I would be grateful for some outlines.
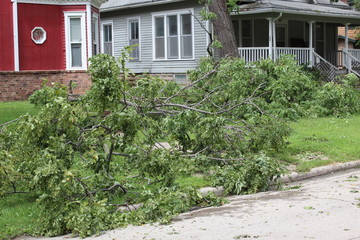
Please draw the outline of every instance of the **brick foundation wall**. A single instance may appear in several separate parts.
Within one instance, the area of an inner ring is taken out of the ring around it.
[[[85,71],[23,71],[19,72],[0,72],[0,101],[17,101],[26,100],[35,90],[40,89],[42,85],[43,79],[47,79],[50,83],[53,82],[57,82],[69,86],[70,81],[77,83],[77,87],[73,91],[74,94],[83,94],[90,89],[91,84],[90,77]]]

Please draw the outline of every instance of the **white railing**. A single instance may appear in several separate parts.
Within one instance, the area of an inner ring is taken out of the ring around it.
[[[359,60],[360,60],[360,49],[348,49],[348,53],[354,57],[355,58]]]
[[[313,64],[314,62],[314,67],[319,70],[325,81],[335,82],[336,81],[337,73],[338,68],[319,55],[317,53],[313,52],[313,58],[314,56]]]
[[[343,61],[344,65],[348,70],[348,71],[353,73],[359,77],[360,77],[360,58],[353,55],[355,53],[356,55],[356,51],[351,51],[351,53],[349,48],[348,52],[345,51],[347,50],[343,50]],[[355,50],[353,49],[351,49],[351,50]]]
[[[238,48],[239,56],[247,62],[252,62],[269,58],[269,47],[250,47],[248,48]]]
[[[296,61],[300,64],[309,64],[312,56],[312,52],[310,48],[283,48],[278,47],[277,49],[276,47],[276,54],[275,56],[276,58],[282,55],[292,55],[294,56]]]
[[[274,50],[275,54],[270,54],[270,48],[268,47],[251,47],[247,48],[240,48],[238,49],[240,58],[242,58],[247,62],[252,62],[272,57],[272,59],[276,59],[282,55],[294,55],[295,59],[297,60],[299,64],[307,64],[311,63],[313,49],[307,48],[289,48],[279,47]]]

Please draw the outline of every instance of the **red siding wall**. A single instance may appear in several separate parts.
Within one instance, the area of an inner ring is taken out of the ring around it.
[[[64,20],[64,11],[86,11],[86,5],[74,6],[40,5],[41,4],[18,4],[19,26],[19,46],[20,70],[66,70],[66,52],[65,43]],[[31,38],[31,31],[36,27],[41,27],[47,32],[47,40],[42,44],[35,44]]]
[[[1,0],[0,7],[0,71],[10,71],[14,70],[14,51],[13,36],[13,32],[12,5],[11,0]]]
[[[63,62],[65,51],[63,40],[63,14],[61,10],[61,6],[49,5],[27,4],[18,4],[19,45],[20,70],[63,70],[65,65],[64,60]],[[41,27],[46,31],[47,37],[46,41],[42,44],[35,44],[31,38],[31,31],[36,27]]]

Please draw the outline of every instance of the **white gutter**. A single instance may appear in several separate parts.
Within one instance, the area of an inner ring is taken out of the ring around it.
[[[14,57],[14,69],[15,71],[19,71],[19,49],[18,30],[18,9],[17,0],[12,0],[13,4],[13,31]]]
[[[281,11],[278,17],[277,17],[273,20],[274,22],[278,20],[282,17],[283,13]]]
[[[100,8],[100,12],[109,12],[117,10],[129,9],[134,8],[143,7],[159,5],[168,3],[181,2],[185,0],[164,0],[162,1],[158,1],[154,2],[152,1],[145,3],[141,3],[129,5],[123,6],[115,6],[103,8]]]
[[[87,27],[87,38],[88,56],[87,60],[88,59],[91,57],[92,57],[92,27],[91,10],[91,4],[89,3],[87,3],[86,8]]]
[[[335,17],[339,18],[340,17],[345,18],[349,18],[359,20],[360,18],[360,13],[355,11],[353,12],[358,14],[348,15],[343,13],[335,14],[337,13],[332,13],[314,12],[294,11],[282,9],[261,9],[259,10],[252,10],[241,12],[233,13],[230,15],[237,15],[241,16],[242,15],[248,15],[264,13],[282,13],[289,14],[304,15],[320,17]]]

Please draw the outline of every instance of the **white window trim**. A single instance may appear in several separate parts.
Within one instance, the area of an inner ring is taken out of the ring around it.
[[[131,35],[130,30],[130,22],[133,21],[138,21],[139,27],[138,25],[139,29],[139,59],[134,59],[130,61],[139,62],[141,61],[141,51],[142,53],[141,48],[141,22],[140,17],[131,17],[133,18],[128,18],[127,21],[127,41],[129,44],[130,33]]]
[[[94,31],[95,31],[95,35],[96,49],[96,53],[98,54],[100,53],[99,49],[100,51],[99,43],[100,45],[99,38],[99,23],[100,19],[99,18],[99,14],[95,13],[92,13],[92,18],[94,18],[98,21],[95,22],[97,22],[97,26]],[[91,42],[93,48],[93,39],[91,39]]]
[[[194,19],[194,10],[195,9],[192,8],[188,9],[182,9],[171,11],[167,11],[152,13],[152,31],[153,37],[152,35],[153,47],[153,61],[191,61],[195,60],[195,44]],[[179,58],[177,59],[168,59],[167,48],[167,41],[168,35],[167,22],[166,17],[169,15],[177,15],[178,27],[178,36],[179,40],[178,40],[180,43],[181,33],[181,20],[180,15],[182,15],[183,14],[191,14],[192,42],[192,51],[193,55],[192,58],[181,58],[181,46],[179,42],[179,46],[178,53]],[[162,17],[160,16],[164,17],[164,36],[165,58],[163,59],[157,59],[156,57],[155,40],[155,18],[158,17]]]
[[[86,35],[85,12],[64,12],[65,22],[65,31],[66,51],[66,69],[69,70],[86,70],[87,68],[87,59],[86,61],[87,56],[86,52],[87,46]],[[82,46],[81,52],[82,54],[82,62],[83,66],[81,67],[72,67],[71,64],[71,54],[70,33],[70,26],[69,28],[70,21],[69,21],[71,17],[80,17],[81,19],[81,24],[82,30],[81,28]]]
[[[101,27],[100,31],[101,37],[101,53],[104,53],[104,26],[107,25],[111,25],[111,28],[112,32],[111,30],[112,40],[112,54],[114,57],[114,33],[113,20],[109,20],[105,21],[101,21]]]

